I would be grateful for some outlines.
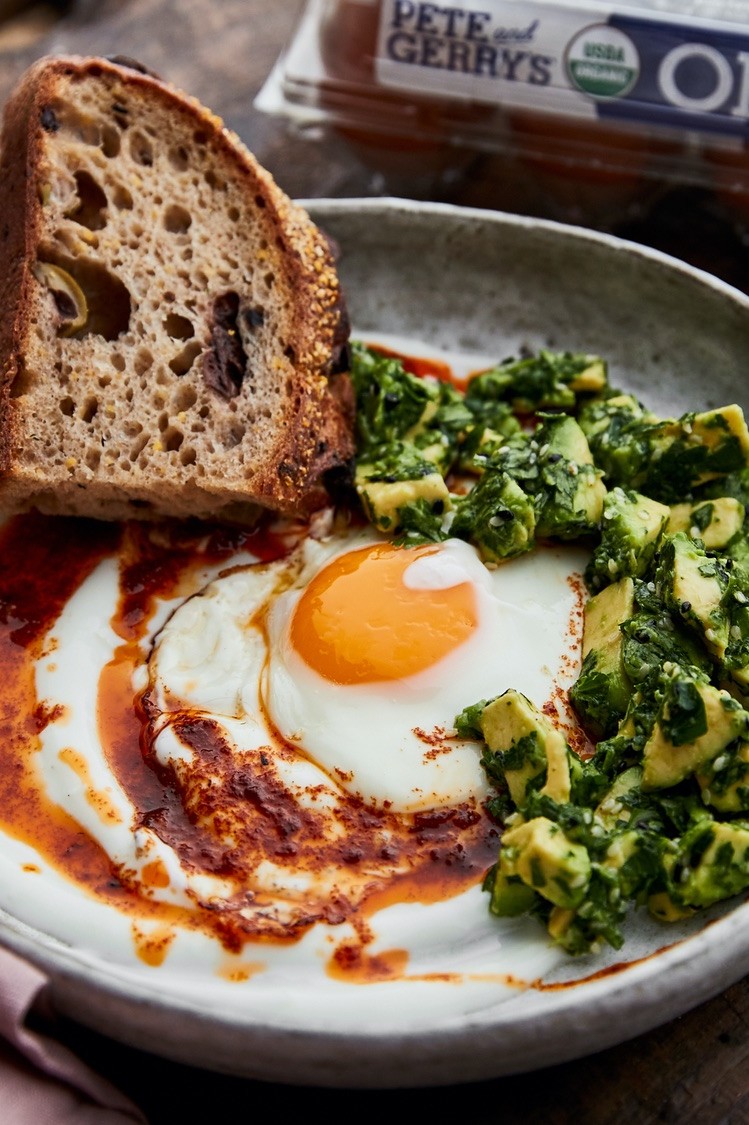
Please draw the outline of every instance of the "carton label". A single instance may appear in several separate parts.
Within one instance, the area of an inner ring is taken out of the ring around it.
[[[749,26],[682,16],[616,13],[598,5],[530,3],[520,0],[456,0],[449,4],[404,0],[382,0],[376,63],[377,82],[397,89],[511,107],[545,109],[560,113],[742,135],[749,131]]]

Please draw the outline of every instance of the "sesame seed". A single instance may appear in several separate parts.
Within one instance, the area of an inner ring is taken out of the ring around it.
[[[717,636],[715,632],[712,628],[705,629],[705,637],[709,642],[713,643],[717,640]]]
[[[746,595],[740,590],[736,590],[734,593],[735,600],[741,604],[745,604],[747,601]]]
[[[742,633],[740,627],[736,625],[732,625],[730,630],[730,634],[733,639],[741,639]]]
[[[700,529],[696,525],[690,526],[690,536],[695,539],[700,537]]]
[[[712,767],[714,772],[719,772],[727,766],[729,761],[729,756],[725,754],[722,754],[715,759]]]

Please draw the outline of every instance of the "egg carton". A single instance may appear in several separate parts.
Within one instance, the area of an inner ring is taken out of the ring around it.
[[[433,194],[439,181],[454,182],[470,168],[477,202],[603,225],[647,205],[667,184],[690,184],[705,190],[749,225],[749,0],[645,0],[613,6],[600,1],[458,0],[445,4],[418,0],[308,0],[292,38],[257,98],[258,109],[287,117],[303,132],[329,130],[344,138],[362,161],[402,186],[411,180]]]

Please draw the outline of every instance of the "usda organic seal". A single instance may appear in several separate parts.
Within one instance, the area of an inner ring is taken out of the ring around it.
[[[640,63],[638,52],[632,40],[621,31],[604,24],[596,24],[584,28],[569,43],[565,57],[567,73],[571,84],[582,92],[598,98],[611,98],[626,95],[634,85],[639,75]]]

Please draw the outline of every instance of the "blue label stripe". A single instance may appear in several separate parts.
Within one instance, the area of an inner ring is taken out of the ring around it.
[[[682,129],[705,130],[743,136],[749,135],[749,35],[714,27],[691,26],[620,15],[611,16],[607,23],[629,36],[638,51],[640,62],[639,77],[630,91],[623,97],[597,100],[597,113],[600,118],[633,121]],[[710,103],[707,108],[694,104],[704,100]]]

